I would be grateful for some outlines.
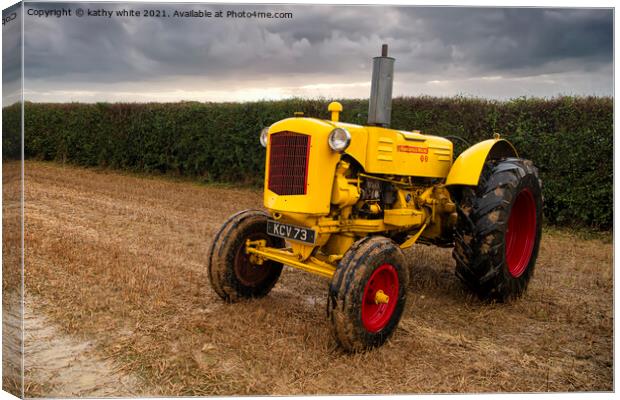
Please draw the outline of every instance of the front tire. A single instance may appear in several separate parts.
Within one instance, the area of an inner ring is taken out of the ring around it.
[[[455,246],[452,257],[456,260],[456,275],[481,298],[503,301],[519,297],[524,293],[533,274],[540,243],[542,228],[542,211],[543,201],[540,180],[536,169],[531,161],[517,158],[509,158],[501,160],[491,160],[485,164],[477,187],[464,187],[457,195],[457,204],[458,220],[455,232]]]
[[[226,301],[232,302],[242,298],[256,298],[266,296],[277,282],[282,270],[282,264],[267,259],[260,265],[253,263],[251,257],[245,253],[246,240],[266,240],[268,247],[281,248],[285,246],[285,240],[267,235],[267,222],[268,216],[265,212],[257,210],[245,210],[230,217],[223,225],[215,236],[209,252],[208,275],[212,287],[219,296]]]
[[[335,337],[340,346],[346,350],[354,352],[381,345],[391,336],[399,321],[405,306],[408,281],[408,276],[402,251],[392,240],[384,237],[365,237],[357,242],[346,252],[333,277],[330,285],[328,303],[328,315],[331,321]]]

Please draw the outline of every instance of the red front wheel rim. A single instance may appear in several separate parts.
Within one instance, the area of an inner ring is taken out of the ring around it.
[[[362,300],[361,317],[364,327],[370,332],[375,333],[380,331],[387,326],[395,310],[398,301],[399,287],[399,281],[396,269],[392,264],[384,263],[374,271],[366,283]]]
[[[518,195],[512,207],[505,236],[505,257],[509,273],[515,278],[520,277],[525,271],[530,261],[537,233],[536,224],[536,204],[532,192],[528,189],[523,189]]]

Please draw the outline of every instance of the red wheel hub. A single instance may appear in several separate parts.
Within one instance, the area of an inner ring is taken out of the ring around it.
[[[387,325],[391,318],[398,302],[399,286],[399,281],[397,271],[393,265],[386,263],[377,268],[372,274],[366,284],[362,300],[361,315],[362,323],[367,330],[373,333],[379,332]]]
[[[245,243],[244,241],[237,251],[234,260],[234,265],[233,265],[236,277],[241,283],[247,286],[254,287],[260,285],[268,276],[270,272],[268,265],[255,265],[250,260],[250,256],[245,251]],[[267,234],[254,234],[247,237],[250,240],[268,239]]]
[[[505,236],[505,256],[509,272],[513,277],[517,278],[523,274],[529,263],[532,253],[536,237],[536,204],[533,195],[529,189],[524,189],[518,194],[511,211]]]

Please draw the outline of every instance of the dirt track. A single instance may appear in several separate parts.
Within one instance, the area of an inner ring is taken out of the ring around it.
[[[454,276],[450,250],[419,246],[406,252],[412,276],[407,309],[394,337],[382,348],[359,355],[348,355],[336,348],[325,313],[326,281],[288,268],[272,293],[264,299],[225,306],[209,288],[204,264],[211,237],[229,215],[241,209],[261,207],[261,193],[252,190],[219,188],[31,162],[26,164],[26,320],[36,317],[38,327],[26,333],[25,368],[36,373],[26,374],[26,395],[70,395],[61,379],[71,379],[64,363],[46,363],[43,372],[35,352],[28,353],[28,341],[64,347],[80,355],[79,362],[107,370],[111,382],[124,381],[129,393],[176,395],[362,393],[393,393],[612,390],[612,292],[612,244],[607,240],[583,240],[564,232],[545,232],[536,273],[526,296],[518,302],[503,305],[485,304],[468,295]],[[80,388],[79,394],[93,396],[124,392],[121,386],[100,393],[96,387]],[[56,378],[54,388],[44,385],[45,373]]]

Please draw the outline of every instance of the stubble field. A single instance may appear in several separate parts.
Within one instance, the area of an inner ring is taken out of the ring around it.
[[[228,216],[242,209],[262,207],[261,191],[199,185],[193,183],[76,168],[49,163],[27,162],[25,167],[26,279],[26,341],[25,346],[26,396],[179,395],[378,393],[613,391],[612,329],[613,325],[613,248],[610,235],[587,239],[565,231],[545,230],[536,273],[524,298],[509,304],[488,304],[471,297],[454,276],[451,250],[418,246],[405,252],[411,273],[408,302],[403,318],[392,339],[384,347],[354,356],[343,352],[335,345],[325,313],[327,281],[287,267],[271,294],[267,298],[227,305],[209,287],[205,264],[213,235]]]

